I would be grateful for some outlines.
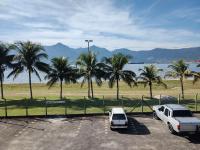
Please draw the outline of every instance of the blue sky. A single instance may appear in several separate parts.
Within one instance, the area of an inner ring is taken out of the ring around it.
[[[107,48],[111,50],[117,48],[128,48],[134,50],[148,50],[154,48],[174,48],[193,47],[200,46],[200,0],[47,0],[0,0],[0,41],[11,42],[22,40],[31,40],[35,42],[39,42],[45,45],[51,45],[60,42],[72,47],[86,47],[85,39],[93,39],[95,45]]]

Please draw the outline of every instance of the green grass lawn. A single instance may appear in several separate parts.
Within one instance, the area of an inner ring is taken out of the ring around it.
[[[149,88],[141,85],[131,88],[122,82],[120,84],[120,100],[115,100],[116,94],[116,88],[109,89],[107,83],[105,83],[100,87],[94,86],[94,91],[95,99],[91,100],[87,99],[87,85],[80,89],[80,84],[64,85],[63,94],[66,99],[65,103],[57,103],[59,100],[59,85],[55,85],[54,87],[50,89],[44,84],[33,84],[33,93],[35,100],[31,101],[29,99],[29,89],[28,84],[9,84],[4,86],[5,96],[7,100],[7,104],[8,116],[26,116],[26,107],[28,107],[28,115],[46,115],[46,104],[45,99],[53,103],[47,103],[47,113],[50,115],[59,114],[63,115],[67,113],[67,114],[100,113],[106,112],[114,106],[122,106],[129,112],[142,112],[141,99],[142,95],[144,95],[143,111],[148,112],[152,110],[148,107],[159,104],[159,99],[149,99]],[[180,103],[188,106],[191,110],[195,110],[195,94],[199,93],[198,99],[200,99],[200,83],[193,85],[191,81],[187,80],[185,83],[185,100],[181,100]],[[179,81],[175,80],[171,80],[169,81],[165,81],[169,87],[166,89],[161,86],[154,85],[153,90],[153,95],[158,95],[160,94],[165,95],[169,95],[173,96],[177,98],[180,92]],[[5,104],[3,100],[0,100],[0,116],[5,116]],[[200,104],[198,103],[197,107],[200,111]],[[177,99],[174,103],[178,103]]]

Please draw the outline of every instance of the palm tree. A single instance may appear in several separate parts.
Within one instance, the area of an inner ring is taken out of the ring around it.
[[[162,69],[157,69],[156,66],[152,65],[148,65],[150,66],[144,66],[144,68],[143,69],[139,69],[139,71],[141,71],[140,75],[138,79],[141,79],[142,80],[141,84],[142,82],[146,88],[146,85],[149,85],[150,93],[150,98],[152,99],[153,96],[152,91],[152,87],[153,83],[158,83],[156,84],[163,85],[166,89],[167,87],[167,85],[163,82],[161,77],[158,75],[161,70],[162,72]]]
[[[33,43],[29,41],[25,42],[18,42],[15,44],[15,48],[17,52],[16,56],[14,58],[15,63],[12,72],[7,77],[14,76],[13,80],[14,79],[21,73],[24,71],[26,71],[28,72],[29,82],[30,93],[30,97],[31,101],[33,99],[32,88],[31,74],[34,73],[38,78],[41,82],[41,79],[38,71],[44,72],[48,72],[49,68],[49,65],[41,60],[43,59],[47,59],[48,57],[48,56],[45,52],[44,48],[39,44]]]
[[[121,54],[122,53],[116,53],[118,54],[114,54],[112,57],[106,58],[104,58],[105,63],[107,64],[105,68],[106,74],[106,76],[109,81],[108,83],[110,88],[114,88],[113,87],[116,81],[117,93],[117,99],[119,99],[119,81],[122,80],[126,83],[131,87],[132,87],[132,83],[136,84],[136,83],[135,79],[136,75],[133,71],[128,70],[124,70],[124,66],[129,63],[128,62],[130,58],[130,56]]]
[[[200,80],[200,72],[194,72],[193,70],[192,74],[194,78],[193,83],[194,84],[198,81]],[[198,64],[197,67],[200,67],[200,64]]]
[[[80,70],[80,76],[83,77],[82,84],[81,82],[81,87],[83,86],[86,81],[87,81],[88,85],[88,98],[90,98],[91,97],[90,93],[91,95],[92,93],[92,98],[94,98],[93,89],[93,83],[92,79],[95,79],[97,85],[100,86],[102,85],[102,79],[104,75],[104,71],[103,68],[105,64],[103,63],[98,62],[97,59],[96,55],[92,52],[90,51],[87,53],[82,53],[77,60],[76,64],[77,64]]]
[[[179,78],[181,86],[182,97],[184,100],[184,82],[183,84],[184,78],[186,78],[191,75],[191,72],[189,70],[189,65],[184,62],[184,60],[177,60],[179,61],[172,63],[174,64],[169,65],[168,68],[171,68],[171,71],[168,71],[165,76],[166,77],[168,77]]]
[[[12,63],[14,55],[11,55],[10,52],[13,48],[13,46],[11,45],[5,44],[0,42],[0,74],[1,90],[1,98],[4,99],[4,94],[3,85],[4,77],[4,73],[7,68],[7,67],[11,67],[12,65]]]
[[[67,58],[61,57],[56,57],[51,60],[52,64],[52,67],[51,67],[49,72],[45,78],[45,79],[49,79],[48,83],[47,81],[47,86],[48,84],[50,89],[56,82],[60,81],[60,98],[62,101],[63,95],[62,97],[63,89],[63,81],[65,81],[65,83],[76,83],[77,75],[77,69],[69,65],[68,60]]]

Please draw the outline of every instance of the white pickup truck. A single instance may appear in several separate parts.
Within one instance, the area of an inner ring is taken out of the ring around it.
[[[192,115],[191,111],[184,107],[184,106],[176,104],[167,104],[165,105],[159,105],[153,106],[154,114],[154,118],[159,119],[161,119],[164,123],[168,125],[169,130],[172,134],[179,133],[183,132],[196,133],[199,131],[200,131],[200,119],[197,118]]]
[[[112,108],[111,112],[110,110],[109,113],[109,117],[110,127],[111,129],[118,128],[128,128],[128,120],[124,110],[122,109],[124,108]]]

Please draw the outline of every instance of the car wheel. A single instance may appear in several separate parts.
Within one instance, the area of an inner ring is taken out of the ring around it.
[[[173,126],[169,123],[168,122],[168,127],[171,134],[175,134],[176,132],[173,128]]]
[[[153,112],[153,118],[156,118],[154,119],[159,120],[159,118],[156,113],[157,112]]]

